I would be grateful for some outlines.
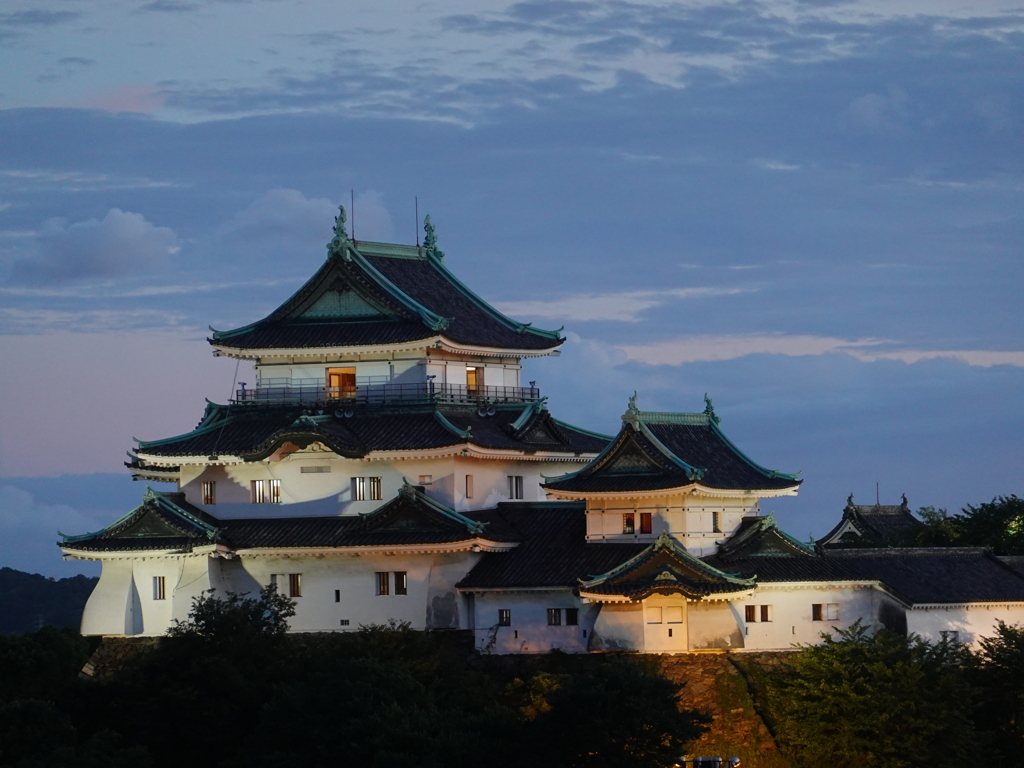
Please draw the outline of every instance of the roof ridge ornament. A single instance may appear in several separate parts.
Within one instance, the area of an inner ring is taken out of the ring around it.
[[[705,393],[704,398],[706,405],[704,413],[709,419],[712,422],[717,425],[721,420],[715,413],[712,401],[707,392]]]
[[[423,247],[426,252],[440,259],[444,257],[444,252],[437,248],[437,240],[436,233],[429,214],[426,214],[424,221],[424,225],[425,235]]]
[[[334,235],[332,240],[326,245],[330,256],[342,254],[351,242],[346,229],[347,216],[346,211],[343,205],[339,205],[339,214],[334,218],[335,224],[333,229]]]
[[[637,403],[638,394],[635,390],[631,397],[629,397],[627,411],[622,417],[623,423],[631,425],[636,430],[638,430],[641,416]]]

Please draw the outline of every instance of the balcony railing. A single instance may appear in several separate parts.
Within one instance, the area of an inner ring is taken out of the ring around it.
[[[540,388],[496,386],[470,387],[466,385],[422,382],[418,383],[391,383],[360,385],[353,387],[327,387],[322,384],[303,385],[297,384],[260,386],[254,389],[238,389],[235,394],[235,403],[270,406],[279,405],[382,405],[396,403],[437,403],[452,404],[519,403],[540,400]]]

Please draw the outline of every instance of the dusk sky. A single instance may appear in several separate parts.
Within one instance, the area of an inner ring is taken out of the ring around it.
[[[756,461],[805,478],[799,497],[766,501],[783,528],[804,541],[833,527],[851,491],[859,503],[897,503],[904,492],[912,506],[961,507],[1024,491],[1024,11],[1020,3],[985,0],[779,0],[728,2],[583,2],[240,0],[8,0],[0,15],[0,565],[58,576],[100,569],[60,560],[56,534],[98,530],[137,505],[144,488],[122,466],[133,439],[157,439],[192,430],[208,398],[221,403],[248,372],[210,354],[207,325],[223,330],[259,319],[286,299],[323,261],[337,206],[354,194],[356,238],[415,243],[415,200],[433,219],[448,266],[479,294],[516,319],[567,331],[562,357],[528,362],[523,380],[536,379],[557,418],[612,434],[634,389],[644,410],[700,411],[709,392],[727,435]]]

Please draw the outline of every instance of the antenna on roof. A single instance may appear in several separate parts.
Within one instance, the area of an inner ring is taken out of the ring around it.
[[[415,218],[416,222],[414,227],[416,234],[416,246],[419,247],[420,246],[419,233],[419,227],[418,204],[418,196],[414,196],[415,206]]]
[[[355,241],[356,239],[355,221],[354,208],[354,188],[350,188],[350,207],[352,226],[352,240]]]
[[[879,484],[876,480],[876,506],[880,506]]]

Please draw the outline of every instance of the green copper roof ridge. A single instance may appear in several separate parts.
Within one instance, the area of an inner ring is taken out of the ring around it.
[[[529,403],[523,409],[520,414],[510,425],[513,430],[517,432],[536,414],[545,411],[544,404],[545,397]]]
[[[482,533],[486,523],[473,520],[450,508],[438,501],[433,499],[403,478],[403,485],[400,489],[397,499],[404,495],[412,496],[447,518],[464,526],[473,533]]]
[[[419,316],[422,321],[434,331],[443,331],[449,324],[451,319],[443,317],[424,306],[403,291],[372,265],[358,250],[356,246],[349,242],[345,246],[346,250],[358,257],[357,263],[366,270],[378,285],[402,305]],[[337,258],[333,251],[329,258]]]
[[[689,479],[693,482],[699,481],[707,471],[706,468],[702,468],[691,465],[680,458],[666,446],[654,435],[643,421],[638,421],[638,427],[644,437],[651,441],[657,449],[665,454],[667,458],[673,461],[685,471]]]
[[[64,544],[78,543],[98,536],[123,524],[145,507],[148,502],[153,501],[165,508],[169,506],[171,512],[206,530],[208,537],[212,539],[220,529],[213,526],[185,510],[164,496],[147,485],[143,497],[143,501],[124,515],[102,529],[94,532],[71,536],[58,532],[63,539]]]
[[[624,431],[620,430],[619,434],[611,438],[609,443],[592,459],[583,467],[573,472],[566,473],[562,475],[546,478],[546,482],[542,484],[542,487],[551,483],[562,482],[569,480],[578,476],[590,469],[607,456],[618,444],[619,438],[624,436]]]
[[[552,416],[552,419],[557,425],[591,437],[608,440],[610,442],[614,440],[615,436],[596,432],[579,427],[560,420]]]
[[[580,588],[597,586],[622,573],[654,554],[659,550],[667,548],[685,562],[696,566],[699,570],[722,579],[730,583],[745,586],[754,586],[756,577],[744,579],[733,574],[729,574],[705,562],[690,553],[672,537],[663,531],[654,542],[637,554],[605,573],[587,580],[579,579]]]
[[[209,424],[199,426],[189,432],[158,440],[150,441],[141,441],[134,438],[138,445],[138,451],[148,447],[154,447],[167,444],[178,441],[188,437],[204,434],[216,429],[222,428],[232,421],[234,417],[229,410],[222,420]]]
[[[457,436],[470,441],[472,438],[471,430],[463,430],[458,428],[451,422],[438,410],[433,411],[436,420],[446,429]]]
[[[471,290],[446,267],[441,259],[437,257],[433,251],[429,251],[425,254],[427,260],[435,270],[448,280],[461,292],[481,309],[509,328],[521,333],[528,332],[541,337],[560,341],[563,327],[555,331],[533,328],[531,324],[518,322],[506,316]]]
[[[75,543],[99,536],[108,530],[116,527],[125,522],[146,505],[145,501],[135,507],[112,523],[99,530],[94,532],[70,536],[62,533],[58,530],[58,535],[62,536],[64,544]]]
[[[750,466],[770,479],[779,478],[800,482],[796,475],[784,473],[774,470],[769,470],[751,459],[744,453],[726,436],[717,423],[712,420],[709,425],[718,437],[733,451]]]
[[[206,530],[208,537],[212,539],[215,536],[219,529],[177,504],[162,493],[158,492],[147,486],[147,496],[144,498],[152,498],[158,504],[165,507],[169,507],[172,511],[188,520],[194,524]]]

